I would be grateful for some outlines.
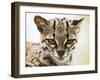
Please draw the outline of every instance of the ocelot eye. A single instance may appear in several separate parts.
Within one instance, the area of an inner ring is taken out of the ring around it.
[[[73,39],[68,39],[66,43],[66,44],[70,44],[75,40]]]
[[[77,42],[77,40],[75,39],[68,39],[64,45],[65,49],[66,48],[70,45],[72,45],[74,41]]]
[[[53,39],[47,39],[48,43],[52,45],[56,44],[56,41]]]
[[[75,39],[68,39],[65,44],[64,46],[66,47],[68,45],[72,44]]]

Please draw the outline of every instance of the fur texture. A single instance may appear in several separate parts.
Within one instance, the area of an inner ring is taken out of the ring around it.
[[[53,65],[50,63],[54,63],[53,66],[54,64],[59,65],[65,65],[70,64],[72,59],[72,55],[78,41],[78,34],[80,30],[80,25],[83,20],[83,18],[78,20],[70,20],[66,18],[56,18],[48,20],[40,16],[35,16],[34,21],[41,35],[41,42],[38,46],[37,45],[38,49],[32,50],[35,48],[32,48],[31,54],[34,56],[40,53],[37,52],[39,49],[41,52],[42,59],[44,56],[49,57],[46,61],[46,62],[44,61],[43,63],[43,59],[40,60],[39,58],[40,63],[44,64],[45,63],[47,65]],[[26,60],[26,64],[27,62],[29,58]],[[25,49],[28,51],[27,48]],[[30,53],[30,52],[26,52],[29,53]],[[34,60],[33,63],[34,65]]]

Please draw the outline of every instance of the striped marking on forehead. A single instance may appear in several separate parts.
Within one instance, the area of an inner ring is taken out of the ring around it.
[[[56,20],[55,19],[51,19],[50,21],[49,19],[50,25],[51,28],[52,26],[53,30],[53,34],[52,35],[55,40],[55,34],[56,24]]]
[[[51,19],[50,22],[51,25],[56,27],[60,27],[58,26],[63,25],[65,27],[69,26],[65,23],[67,22],[68,24],[69,20],[65,18],[54,18],[56,19]]]
[[[68,28],[69,28],[69,22],[68,22],[69,20],[67,18],[54,18],[54,19],[51,19],[49,21],[50,22],[50,27],[52,27],[53,30],[53,35],[55,39],[55,35],[56,34],[55,31],[58,31],[58,33],[60,33],[60,28],[63,31],[63,33],[67,35],[68,38]],[[58,30],[59,30],[59,31]],[[60,35],[60,34],[59,35]]]
[[[63,27],[61,28],[67,28],[68,26],[68,19],[64,18],[53,18],[55,19],[50,19],[49,21],[50,25],[49,23],[50,27],[53,27],[54,30],[57,28]]]

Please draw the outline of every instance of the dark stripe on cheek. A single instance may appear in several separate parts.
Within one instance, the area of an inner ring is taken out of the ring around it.
[[[67,49],[68,51],[67,52],[71,51],[70,50],[68,46]]]

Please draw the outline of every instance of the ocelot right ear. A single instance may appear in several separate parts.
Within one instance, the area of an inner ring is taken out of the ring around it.
[[[41,34],[42,33],[43,33],[44,30],[47,26],[47,20],[43,18],[42,17],[37,15],[37,16],[34,17],[34,21],[37,26],[37,27]]]

